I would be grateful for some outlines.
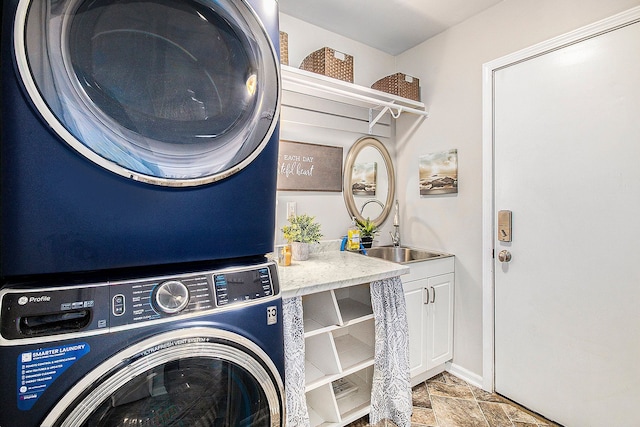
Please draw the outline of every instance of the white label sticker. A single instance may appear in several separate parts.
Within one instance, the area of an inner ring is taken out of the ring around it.
[[[335,51],[334,56],[337,59],[341,61],[344,61],[346,58],[346,54],[345,54],[341,52]]]
[[[278,323],[278,311],[276,306],[270,306],[266,308],[267,314],[267,325],[273,325]]]

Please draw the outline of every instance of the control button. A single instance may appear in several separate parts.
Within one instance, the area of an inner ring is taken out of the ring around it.
[[[155,303],[160,311],[167,314],[171,314],[179,312],[187,306],[189,301],[189,290],[182,282],[173,280],[159,284],[155,294]]]
[[[124,295],[120,294],[113,296],[112,303],[112,311],[115,316],[120,316],[124,314],[125,312],[125,300]]]

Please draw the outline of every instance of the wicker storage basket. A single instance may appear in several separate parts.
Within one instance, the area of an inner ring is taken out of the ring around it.
[[[372,85],[371,88],[391,94],[418,101],[420,101],[420,94],[419,79],[402,73],[396,73],[392,75],[387,76],[379,80]]]
[[[337,51],[331,48],[325,47],[310,54],[305,58],[300,66],[301,69],[352,83],[353,83],[353,56]]]
[[[280,31],[279,35],[280,51],[280,63],[285,65],[289,65],[288,48],[288,35],[286,32]]]

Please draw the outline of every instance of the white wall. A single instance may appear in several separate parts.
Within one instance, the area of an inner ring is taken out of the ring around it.
[[[422,99],[430,113],[429,119],[418,125],[404,116],[397,123],[397,173],[403,238],[406,243],[450,252],[456,254],[456,282],[454,334],[454,364],[479,378],[482,374],[482,103],[482,64],[505,55],[638,5],[640,0],[505,0],[492,8],[440,34],[397,57],[397,69],[419,77],[422,89]],[[420,196],[417,188],[418,176],[418,157],[423,154],[451,149],[458,148],[459,174],[459,194],[444,196]]]
[[[369,87],[377,80],[387,75],[395,73],[395,57],[381,51],[310,24],[285,14],[280,14],[280,30],[288,34],[289,65],[298,68],[307,55],[323,47],[329,47],[348,54],[354,56],[354,83],[364,86]]]
[[[297,68],[308,54],[322,47],[330,47],[354,56],[354,83],[367,87],[380,78],[395,72],[395,57],[357,42],[327,31],[284,14],[280,14],[280,29],[288,33],[289,47],[289,65]],[[278,191],[277,199],[276,245],[284,244],[281,229],[286,223],[286,202],[296,201],[298,214],[304,213],[315,216],[322,226],[323,240],[339,239],[346,234],[351,221],[341,192],[318,192]],[[285,140],[343,147],[343,163],[349,149],[355,141],[366,135],[361,126],[347,124],[342,130],[335,130],[319,125],[321,117],[314,118],[310,111],[304,111],[305,120],[300,120],[289,105],[282,105],[280,139]],[[377,244],[385,244],[390,243],[388,232],[391,228],[389,219],[385,224]],[[394,137],[378,137],[388,149],[391,155],[395,157]],[[289,103],[290,96],[285,93],[285,103]]]

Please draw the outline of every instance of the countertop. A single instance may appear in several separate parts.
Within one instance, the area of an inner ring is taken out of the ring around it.
[[[409,273],[410,269],[407,265],[403,265],[346,251],[328,250],[311,254],[309,259],[305,261],[293,261],[290,266],[279,266],[278,270],[282,298],[288,298],[315,293],[394,277]]]

